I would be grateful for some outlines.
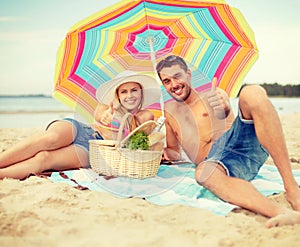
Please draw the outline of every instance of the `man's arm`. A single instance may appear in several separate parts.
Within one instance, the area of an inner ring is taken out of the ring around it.
[[[166,113],[165,112],[166,121],[165,119],[166,133],[166,146],[164,150],[164,159],[169,160],[179,160],[181,159],[180,146],[177,138],[170,123],[170,115]]]

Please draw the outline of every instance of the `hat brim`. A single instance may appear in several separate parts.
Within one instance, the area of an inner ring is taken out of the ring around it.
[[[113,79],[103,84],[97,89],[96,93],[96,97],[97,99],[100,103],[108,105],[114,100],[115,94],[116,89],[121,85],[128,82],[135,82],[139,83],[142,87],[143,88],[144,100],[142,107],[146,107],[155,103],[158,102],[161,96],[161,90],[159,85],[157,81],[153,78],[147,75],[135,74],[137,75],[132,75],[116,78]]]

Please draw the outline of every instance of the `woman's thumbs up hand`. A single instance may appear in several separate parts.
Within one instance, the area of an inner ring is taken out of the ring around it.
[[[104,111],[100,119],[100,122],[105,125],[109,125],[113,120],[113,115],[115,110],[114,109],[113,102],[110,102],[108,109]]]

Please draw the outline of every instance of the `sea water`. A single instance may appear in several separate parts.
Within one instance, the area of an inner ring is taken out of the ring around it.
[[[300,98],[296,98],[280,97],[271,97],[270,99],[275,108],[279,115],[283,115],[296,113],[300,113]],[[236,99],[231,99],[231,103],[233,108],[234,113],[237,113],[238,105],[238,98],[234,98]]]
[[[50,97],[40,96],[0,96],[0,128],[19,128],[46,127],[51,121],[65,117],[73,117],[80,118],[80,116],[74,114],[68,107],[61,103]],[[272,102],[279,114],[283,114],[300,113],[300,98],[271,98]],[[232,107],[236,115],[237,109],[237,99],[231,99]],[[85,120],[81,119],[83,121]]]
[[[60,119],[64,117],[70,117],[74,116],[70,108],[50,97],[40,96],[0,96],[0,128],[24,128],[41,127],[45,127],[52,121],[56,119]]]

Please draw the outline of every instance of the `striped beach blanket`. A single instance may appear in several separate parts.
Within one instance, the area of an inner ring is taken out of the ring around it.
[[[135,197],[142,198],[154,204],[161,205],[179,204],[209,210],[215,214],[225,216],[238,206],[223,201],[218,198],[208,190],[198,184],[194,178],[195,164],[182,164],[178,165],[161,165],[156,177],[144,179],[137,179],[121,177],[110,177],[98,175],[91,169],[80,169],[61,172],[52,172],[49,179],[55,182],[65,182],[75,187],[108,193],[120,198],[124,198]],[[268,165],[264,165],[252,183],[261,193],[267,196],[281,192],[284,190],[281,178],[275,166]],[[293,170],[294,174],[299,185],[300,185],[300,170]]]

